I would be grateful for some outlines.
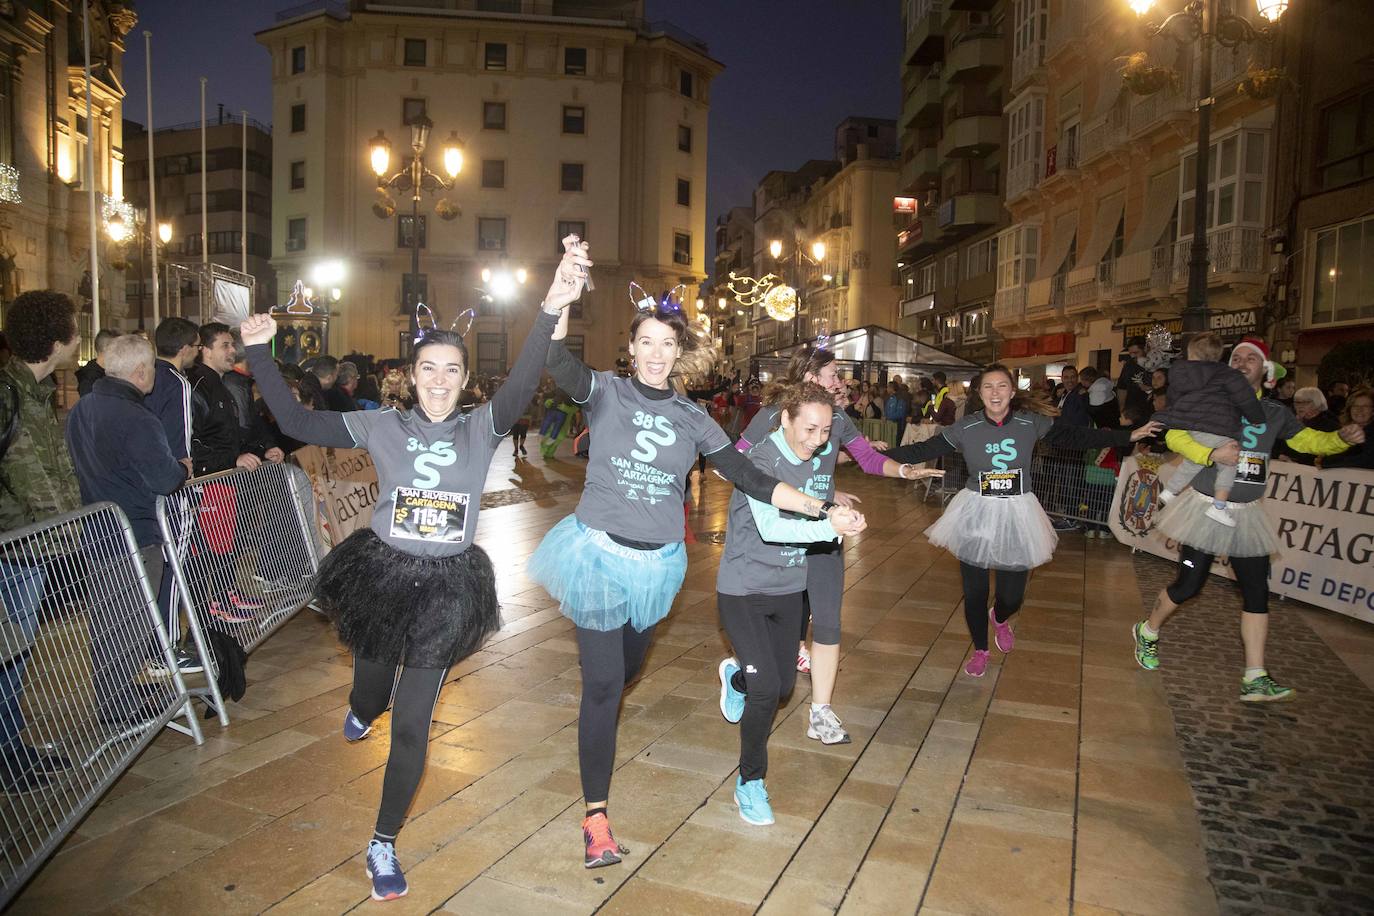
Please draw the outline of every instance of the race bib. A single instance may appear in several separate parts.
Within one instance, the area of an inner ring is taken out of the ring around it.
[[[1018,468],[1004,471],[980,471],[978,477],[980,495],[990,497],[1004,497],[1019,496],[1023,494],[1023,469]]]
[[[469,498],[469,494],[405,487],[398,487],[395,492],[394,506],[392,512],[391,537],[442,543],[461,543],[465,538],[465,521]]]
[[[1266,453],[1250,451],[1241,451],[1236,465],[1235,482],[1240,483],[1262,485],[1266,482],[1268,457]]]

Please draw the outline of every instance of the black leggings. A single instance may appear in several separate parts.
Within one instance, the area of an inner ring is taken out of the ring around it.
[[[1242,595],[1243,609],[1246,613],[1268,614],[1270,561],[1268,556],[1253,557],[1232,557],[1229,561],[1235,577],[1235,583]],[[1176,605],[1181,604],[1198,594],[1206,583],[1215,557],[1196,548],[1182,544],[1180,551],[1178,570],[1175,580],[1166,589],[1169,599]]]
[[[767,771],[767,741],[780,701],[791,693],[796,681],[796,635],[802,613],[802,593],[778,596],[757,595],[737,596],[718,593],[719,615],[733,646],[744,680],[746,699],[740,726],[740,779],[745,782],[763,778]]]
[[[582,691],[578,727],[579,761],[584,800],[590,803],[607,801],[616,750],[616,738],[620,701],[625,687],[638,675],[653,636],[654,626],[640,632],[627,624],[615,630],[601,631],[576,627],[580,656]]]
[[[355,716],[364,722],[371,723],[386,710],[389,702],[392,706],[391,740],[376,828],[378,836],[395,838],[412,802],[423,772],[433,711],[448,670],[392,666],[355,657],[353,686],[350,695],[350,706]]]
[[[960,566],[963,588],[966,621],[975,649],[987,651],[988,645],[989,570],[960,561]],[[1021,608],[1030,570],[1012,570],[996,569],[995,611],[998,622],[1004,622]]]

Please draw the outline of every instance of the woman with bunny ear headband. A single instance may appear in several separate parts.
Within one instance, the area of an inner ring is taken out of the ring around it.
[[[704,409],[676,393],[669,383],[679,356],[691,340],[682,310],[669,296],[662,299],[631,293],[638,311],[630,323],[628,347],[634,369],[630,378],[590,370],[561,343],[567,332],[566,315],[555,329],[547,367],[555,382],[581,406],[593,431],[584,491],[574,513],[552,529],[531,558],[528,575],[559,601],[562,613],[575,623],[583,678],[579,722],[579,761],[587,815],[583,822],[584,865],[590,868],[618,863],[626,850],[613,838],[606,809],[615,751],[619,704],[626,684],[637,675],[657,624],[668,612],[687,571],[682,509],[687,473],[701,452],[746,495],[786,510],[818,518],[829,507],[760,470],[732,448],[730,440]]]
[[[296,402],[269,354],[276,322],[268,315],[253,315],[240,326],[250,366],[264,398],[285,433],[303,441],[328,447],[365,447],[373,458],[380,484],[371,527],[352,534],[327,555],[318,573],[316,593],[354,657],[354,680],[342,733],[349,742],[366,738],[376,718],[392,705],[391,741],[376,829],[365,856],[374,900],[403,896],[409,889],[396,857],[395,840],[423,773],[433,707],[451,664],[475,651],[500,624],[493,567],[485,552],[473,543],[482,489],[494,451],[522,414],[539,381],[551,335],[563,310],[580,296],[588,261],[585,246],[569,237],[564,258],[510,375],[491,401],[465,415],[457,405],[469,372],[463,338],[454,330],[427,329],[413,348],[410,375],[416,398],[415,409],[346,412],[308,411]]]

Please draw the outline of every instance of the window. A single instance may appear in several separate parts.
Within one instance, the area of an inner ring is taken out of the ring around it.
[[[964,265],[964,278],[969,279],[997,271],[997,237],[994,236],[971,245],[965,252]]]
[[[1008,167],[1010,172],[1015,172],[1018,167],[1030,163],[1039,163],[1043,154],[1044,97],[1037,94],[1026,94],[1014,101],[1009,120],[1009,156]],[[1035,185],[1033,181],[1023,185],[1029,187]]]
[[[415,223],[415,217],[410,214],[402,214],[397,216],[397,248],[411,249],[415,241],[413,234]],[[422,249],[426,248],[427,238],[427,224],[425,215],[420,215],[418,219],[418,246]]]
[[[1039,249],[1039,226],[1035,225],[1014,226],[1002,232],[998,238],[997,254],[998,262],[998,290],[1017,289],[1029,283],[1036,273]]]
[[[587,48],[567,47],[564,52],[564,75],[584,76],[587,72]]]
[[[1057,170],[1074,169],[1078,168],[1078,156],[1080,125],[1079,119],[1075,117],[1067,121],[1061,126],[1055,165]]]
[[[677,204],[681,206],[691,206],[691,181],[679,178],[676,184],[676,196]]]
[[[562,132],[566,134],[586,134],[586,109],[582,106],[562,106]]]
[[[584,166],[580,163],[562,163],[560,187],[563,192],[580,192],[584,190]]]
[[[402,123],[406,125],[410,125],[422,118],[426,116],[427,112],[426,100],[422,98],[403,98],[402,115]]]
[[[694,96],[694,76],[692,72],[684,69],[679,72],[679,91],[680,95],[690,98]]]
[[[1317,230],[1315,234],[1314,270],[1311,291],[1311,324],[1337,324],[1374,319],[1374,217]]]
[[[403,65],[409,67],[425,67],[427,63],[427,43],[425,39],[405,38],[403,48]]]
[[[586,228],[586,222],[582,220],[556,220],[555,253],[561,257],[564,252],[562,240],[570,235],[575,235],[584,241],[588,239]]]
[[[299,46],[291,48],[290,65],[290,71],[292,75],[304,73],[306,66],[306,50],[305,46]]]
[[[306,129],[306,107],[304,103],[291,105],[290,114],[290,133],[296,133],[304,132]]]
[[[431,306],[427,294],[427,274],[414,275],[407,273],[402,275],[402,299],[404,311],[413,311],[414,303],[423,302]]]
[[[1374,176],[1374,90],[1368,90],[1360,95],[1332,106],[1323,112],[1320,139],[1320,159],[1318,165],[1318,181],[1322,188],[1333,188]]]
[[[483,251],[505,251],[507,246],[507,218],[488,218],[484,217],[478,219],[478,250]]]
[[[507,45],[503,43],[486,43],[484,54],[484,69],[494,71],[503,71],[507,69]]]
[[[1211,143],[1209,161],[1207,215],[1207,231],[1238,226],[1257,228],[1262,225],[1266,158],[1267,132],[1254,130],[1234,132]],[[1196,153],[1188,153],[1183,159],[1181,173],[1179,238],[1190,238],[1194,232],[1194,202],[1196,195]]]
[[[490,130],[507,130],[507,117],[506,102],[483,102],[483,129]]]
[[[209,243],[208,254],[232,254],[240,252],[240,233],[236,231],[215,231],[208,234]],[[197,234],[195,243],[199,246],[199,238]]]
[[[482,168],[481,187],[486,188],[500,189],[505,187],[506,164],[504,160],[496,160],[488,159],[482,161]]]
[[[1013,12],[1013,47],[1014,69],[1017,74],[1023,74],[1043,64],[1043,50],[1047,24],[1047,0],[1015,0]]]
[[[958,257],[957,252],[952,252],[944,259],[943,286],[951,286],[957,284],[959,278],[958,271]]]
[[[305,188],[305,161],[294,161],[290,163],[290,190],[299,190]]]
[[[305,251],[307,244],[307,218],[292,218],[287,221],[287,230],[286,251],[291,252]]]
[[[679,125],[678,130],[678,150],[690,153],[692,149],[693,132],[691,127],[686,125]]]
[[[985,341],[988,335],[989,323],[989,310],[984,308],[963,312],[962,317],[963,339],[965,343],[975,343]]]
[[[691,265],[691,238],[690,233],[674,232],[673,239],[673,263],[681,265]]]
[[[506,371],[506,335],[502,333],[494,333],[484,332],[477,335],[477,359],[476,372],[486,374],[499,374]]]
[[[924,295],[934,291],[936,285],[935,281],[936,269],[935,261],[932,261],[921,266],[918,271],[917,295]]]

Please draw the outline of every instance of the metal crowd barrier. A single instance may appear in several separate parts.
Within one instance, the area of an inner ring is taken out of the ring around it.
[[[167,545],[176,605],[184,611],[193,643],[205,667],[205,686],[191,691],[214,709],[225,726],[229,720],[219,682],[220,665],[212,644],[228,636],[247,654],[311,601],[320,553],[313,517],[313,496],[309,479],[302,469],[288,464],[266,463],[253,471],[233,470],[194,479],[170,496],[158,498],[157,517]]]
[[[0,908],[4,907],[163,727],[171,727],[202,743],[201,733],[156,604],[156,587],[151,584],[126,517],[114,503],[101,503],[0,535],[0,826]]]
[[[1088,462],[1088,456],[1097,453],[1091,450],[1058,448],[1046,445],[1042,441],[1036,448],[1031,467],[1031,486],[1048,516],[1078,521],[1082,523],[1106,526],[1111,507],[1115,485],[1115,476],[1111,470],[1100,468]],[[939,463],[945,474],[940,483],[942,500],[946,502],[966,486],[968,470],[961,453],[954,453],[941,459]]]

